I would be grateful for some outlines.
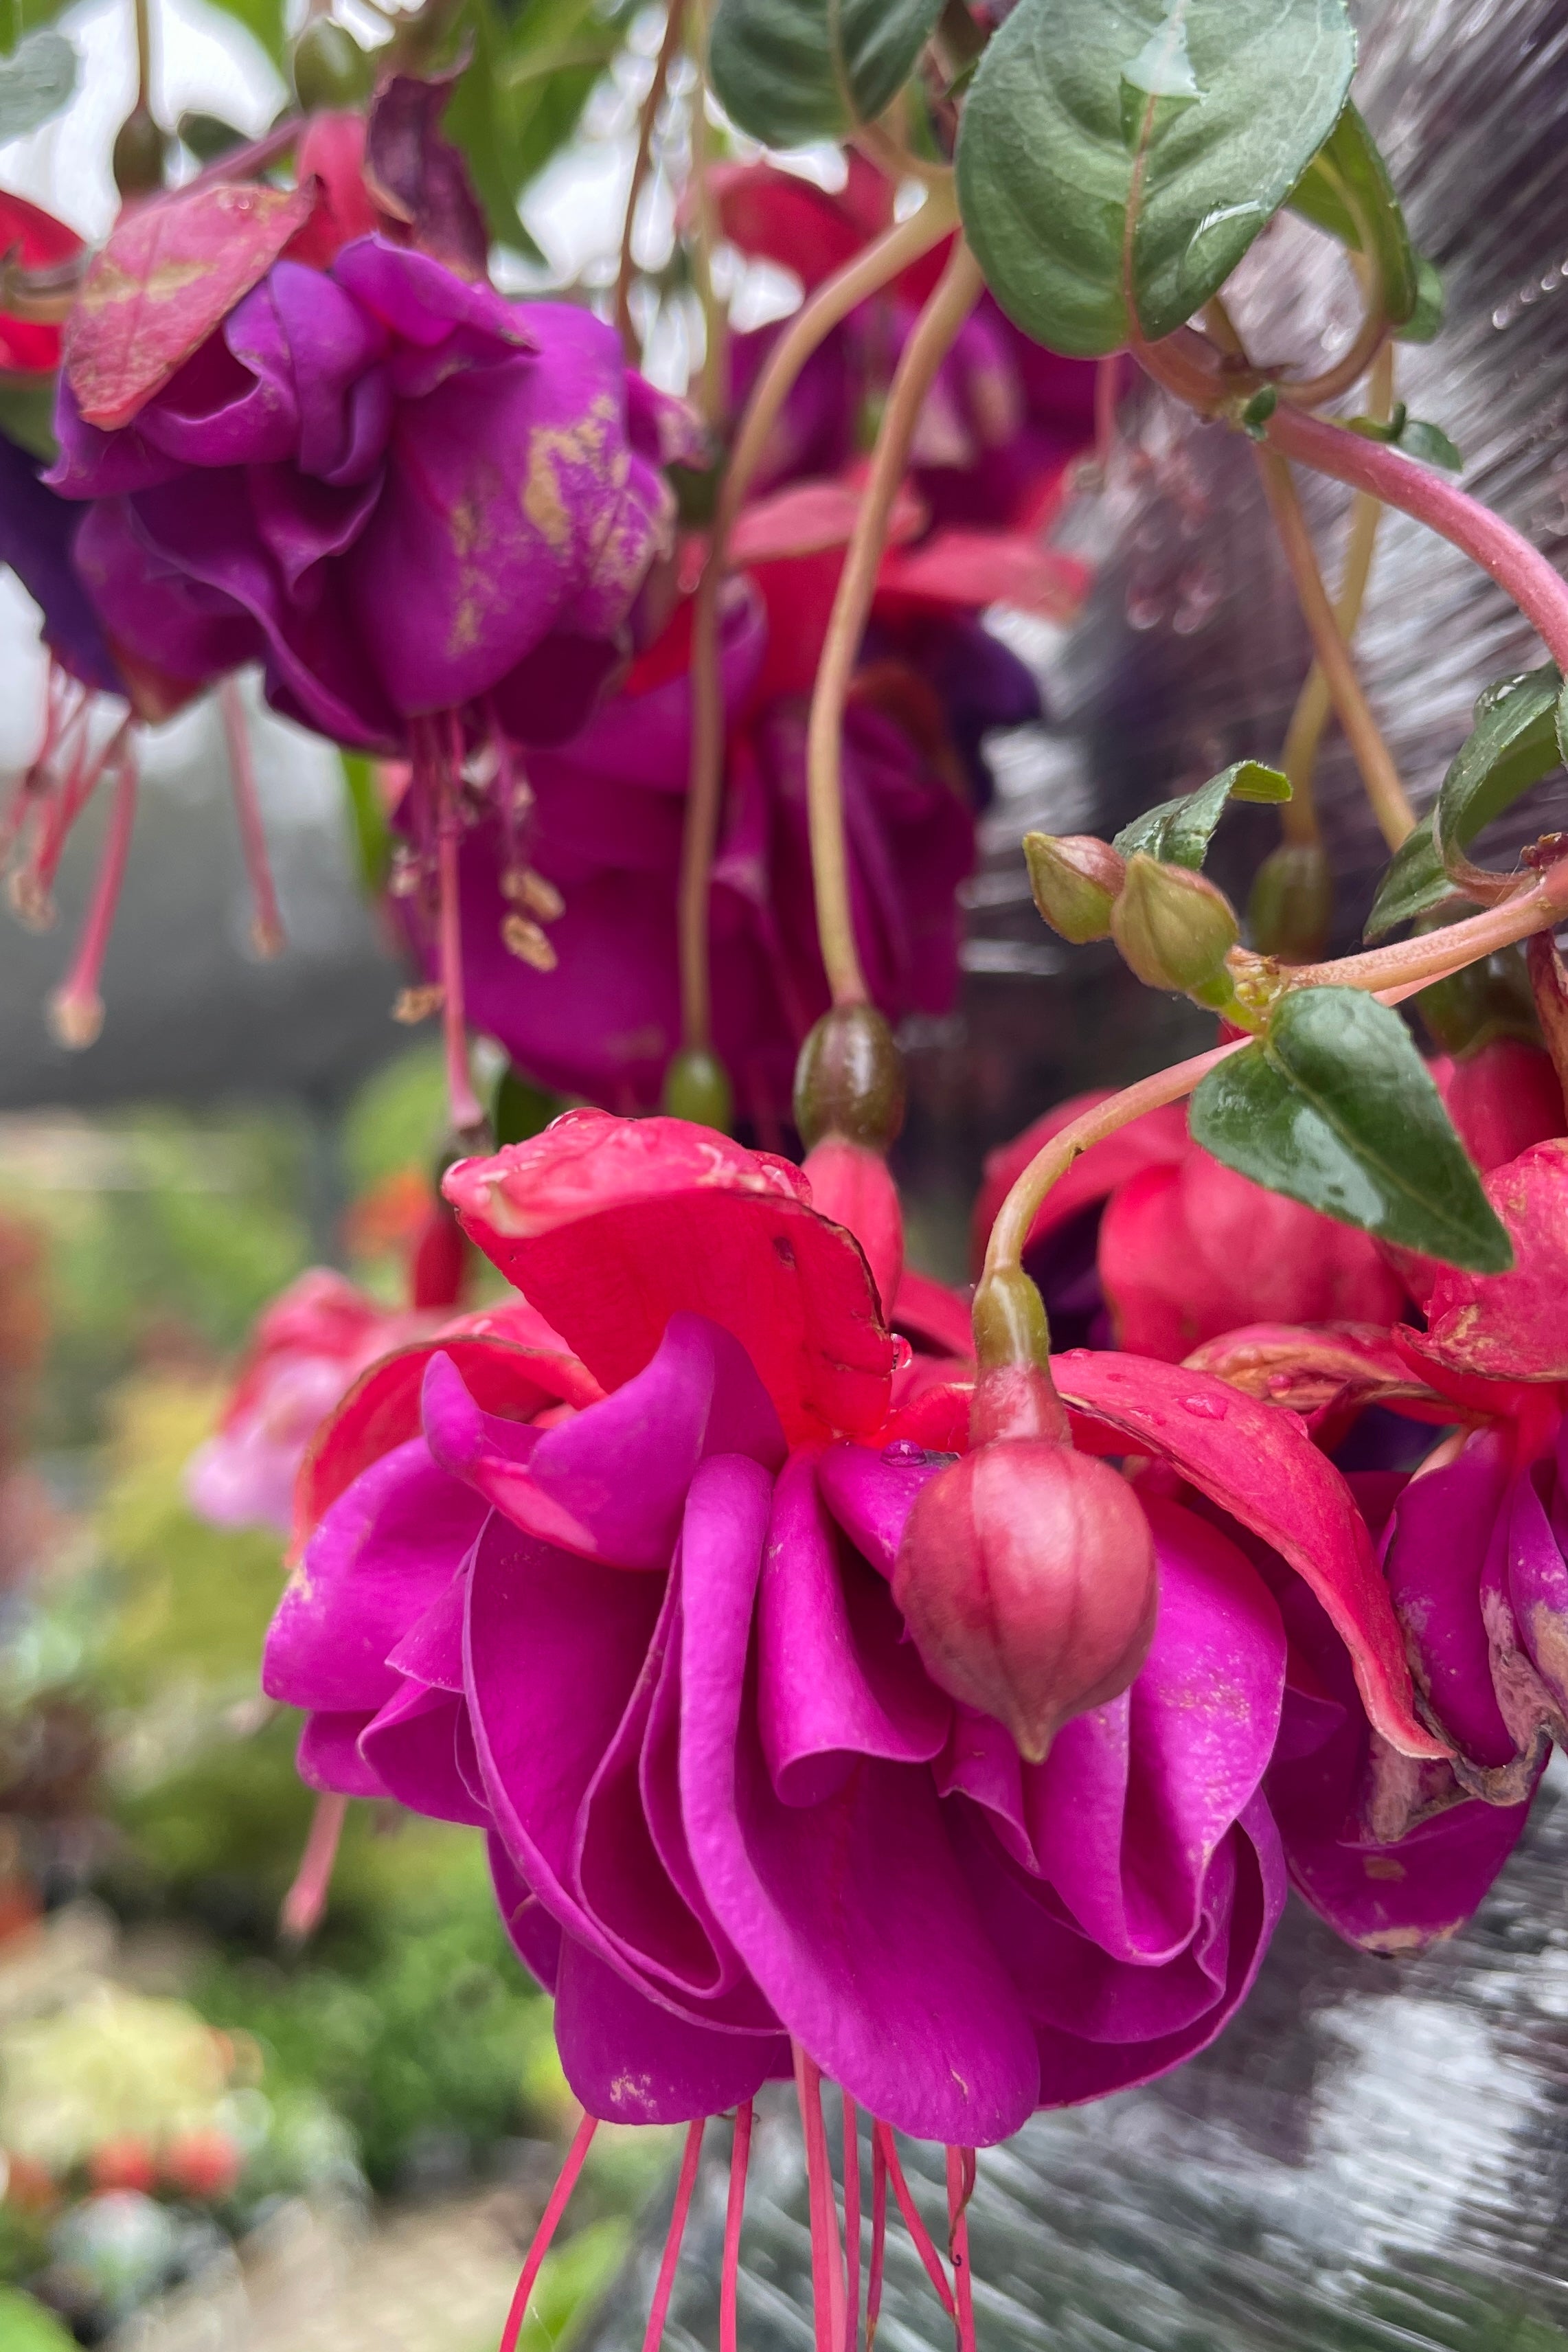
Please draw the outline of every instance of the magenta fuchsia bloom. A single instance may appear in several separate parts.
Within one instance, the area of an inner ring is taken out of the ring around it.
[[[1287,1860],[1265,1791],[1294,1676],[1276,1593],[1305,1586],[1345,1662],[1342,1700],[1306,1677],[1322,1738],[1345,1719],[1411,1759],[1439,1759],[1442,1745],[1413,1717],[1401,1642],[1360,1514],[1297,1420],[1201,1375],[1136,1359],[1069,1354],[1055,1368],[1080,1447],[1153,1460],[1139,1490],[1155,1546],[1160,1609],[1147,1663],[1128,1692],[1065,1726],[1041,1765],[1027,1765],[999,1723],[946,1696],[906,1638],[888,1583],[907,1512],[943,1462],[913,1435],[967,1414],[967,1391],[925,1391],[904,1421],[892,1404],[897,1355],[856,1242],[814,1212],[800,1171],[681,1122],[582,1113],[446,1179],[464,1227],[526,1293],[575,1357],[503,1349],[482,1338],[387,1360],[320,1439],[301,1509],[311,1532],[268,1642],[267,1688],[309,1711],[301,1767],[317,1786],[384,1795],[488,1830],[499,1897],[522,1957],[555,1990],[563,2063],[590,2114],[630,2120],[691,2118],[742,2100],[800,2050],[880,2118],[964,2147],[1002,2137],[1038,2104],[1076,2101],[1164,2071],[1211,2040],[1249,1986],[1283,1898]],[[1339,1789],[1295,1839],[1343,1827]],[[395,1384],[395,1412],[368,1393]]]

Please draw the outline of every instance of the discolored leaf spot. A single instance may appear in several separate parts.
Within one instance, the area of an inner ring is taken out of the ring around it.
[[[1191,1099],[1188,1130],[1196,1142],[1252,1181],[1385,1240],[1472,1271],[1497,1274],[1512,1265],[1512,1248],[1403,1023],[1393,1010],[1354,990],[1330,987],[1295,991],[1281,1000],[1264,1035],[1209,1071]]]
[[[1146,810],[1114,837],[1113,847],[1124,858],[1141,851],[1160,861],[1200,869],[1226,803],[1231,800],[1274,803],[1286,802],[1291,797],[1290,782],[1282,772],[1255,761],[1243,761],[1231,765],[1193,792]]]
[[[194,352],[238,300],[258,283],[315,208],[314,188],[282,191],[260,185],[220,184],[196,187],[141,205],[123,217],[89,269],[78,301],[66,326],[63,347],[64,372],[87,422],[107,430],[127,424]]]
[[[1021,327],[1056,352],[1103,356],[1127,344],[1134,326],[1150,340],[1171,333],[1218,289],[1262,227],[1289,196],[1342,115],[1354,63],[1354,38],[1343,0],[1111,0],[1091,8],[1079,0],[1020,0],[987,48],[967,101],[957,155],[959,199],[967,233],[994,293]]]
[[[739,127],[772,148],[786,148],[821,138],[841,138],[884,111],[908,79],[942,12],[942,0],[720,0],[710,35],[709,63],[714,89]]]

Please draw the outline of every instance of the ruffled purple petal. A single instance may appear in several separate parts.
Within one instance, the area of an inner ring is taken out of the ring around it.
[[[359,1750],[359,1739],[371,1718],[365,1711],[315,1711],[307,1717],[297,1752],[297,1769],[302,1781],[318,1791],[382,1800],[391,1794],[372,1768],[366,1764]]]
[[[391,1795],[413,1811],[434,1819],[479,1827],[489,1826],[489,1811],[473,1799],[456,1765],[455,1735],[464,1709],[461,1698],[410,1681],[377,1714],[361,1735],[360,1755]]]
[[[486,1835],[486,1853],[497,1906],[510,1941],[522,1962],[549,1993],[555,1991],[559,1965],[563,1933],[556,1920],[544,1909],[512,1861],[498,1835],[492,1830]]]
[[[629,2124],[675,2124],[722,2112],[754,2095],[767,2078],[789,2073],[789,2046],[780,2036],[729,2033],[704,2027],[649,2000],[570,1935],[562,1937],[554,2023],[563,2072],[584,2110],[603,2119]]]
[[[919,1492],[940,1470],[949,1457],[931,1454],[903,1440],[880,1452],[842,1440],[830,1446],[820,1459],[819,1482],[826,1506],[861,1555],[883,1577],[890,1580],[905,1524]]]
[[[1516,1748],[1498,1705],[1479,1595],[1487,1552],[1510,1480],[1505,1438],[1485,1432],[1469,1442],[1457,1461],[1409,1482],[1396,1504],[1385,1555],[1385,1568],[1391,1596],[1412,1654],[1416,1677],[1443,1725],[1469,1755],[1481,1765],[1500,1766],[1511,1761]]]

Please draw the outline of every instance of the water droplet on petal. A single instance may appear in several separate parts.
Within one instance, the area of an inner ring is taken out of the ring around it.
[[[1183,1408],[1197,1417],[1217,1421],[1226,1419],[1228,1409],[1227,1402],[1223,1397],[1204,1393],[1195,1393],[1182,1399]]]
[[[895,1466],[906,1466],[923,1463],[925,1457],[924,1449],[913,1440],[900,1439],[890,1443],[883,1450],[881,1458],[886,1464]]]
[[[896,1372],[904,1370],[913,1360],[914,1351],[911,1343],[900,1334],[894,1334],[894,1358],[893,1370]]]

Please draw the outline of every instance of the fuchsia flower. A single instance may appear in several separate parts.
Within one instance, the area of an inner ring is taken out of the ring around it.
[[[1064,1727],[1041,1765],[1027,1765],[999,1723],[946,1696],[906,1639],[887,1583],[914,1497],[942,1465],[890,1412],[896,1357],[856,1242],[811,1209],[801,1172],[696,1128],[582,1112],[446,1180],[462,1222],[576,1355],[424,1346],[371,1377],[398,1382],[399,1408],[367,1436],[367,1406],[351,1400],[319,1440],[301,1511],[314,1526],[268,1641],[267,1688],[309,1711],[301,1766],[318,1786],[382,1794],[487,1828],[501,1904],[522,1957],[556,1990],[562,2062],[590,2114],[636,2120],[689,2118],[730,2105],[789,2065],[790,2042],[894,2126],[969,2147],[1005,2136],[1038,2104],[1080,2100],[1161,2072],[1209,2042],[1247,1990],[1279,1912],[1288,1860],[1263,1790],[1296,1676],[1276,1596],[1304,1584],[1345,1662],[1343,1696],[1304,1674],[1308,1727],[1323,1738],[1344,1720],[1412,1759],[1437,1759],[1441,1744],[1412,1717],[1404,1654],[1363,1519],[1297,1421],[1201,1375],[1139,1360],[1069,1354],[1056,1367],[1080,1446],[1154,1462],[1139,1488],[1158,1561],[1160,1610],[1147,1662],[1129,1692]],[[582,1406],[540,1425],[546,1393]],[[944,1400],[929,1391],[915,1406],[929,1432]],[[1299,1839],[1343,1826],[1311,1811]]]

